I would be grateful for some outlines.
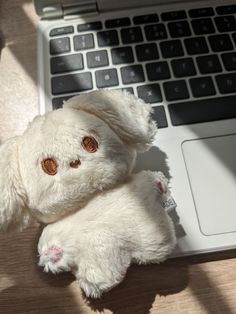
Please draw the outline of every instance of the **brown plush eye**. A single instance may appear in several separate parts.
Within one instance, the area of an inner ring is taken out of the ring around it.
[[[71,162],[70,163],[70,167],[74,168],[78,168],[81,164],[80,160],[75,160]]]
[[[49,175],[56,175],[57,171],[58,165],[55,159],[51,158],[48,158],[41,161],[41,165],[44,172]]]
[[[98,144],[96,140],[92,137],[84,137],[82,141],[82,145],[84,149],[90,153],[94,153],[96,152],[98,148]]]

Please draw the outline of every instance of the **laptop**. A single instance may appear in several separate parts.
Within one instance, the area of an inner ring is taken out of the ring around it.
[[[73,96],[100,88],[123,89],[141,98],[153,107],[153,117],[157,121],[159,129],[157,138],[151,150],[138,158],[136,171],[141,169],[160,170],[169,178],[172,194],[177,204],[169,213],[175,223],[178,243],[173,256],[181,256],[236,248],[236,5],[235,1],[217,0],[212,1],[156,0],[121,0],[117,1],[105,0],[60,0],[39,0],[34,2],[36,12],[41,18],[38,27],[38,61],[40,108],[41,114],[61,107],[64,101]]]

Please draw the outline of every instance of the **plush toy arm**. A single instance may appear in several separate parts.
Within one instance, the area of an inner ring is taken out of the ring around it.
[[[65,236],[58,233],[62,224],[54,223],[54,225],[45,228],[39,242],[38,249],[40,256],[39,265],[43,267],[46,272],[50,271],[56,273],[63,271],[72,271],[79,283],[82,289],[87,297],[99,298],[105,292],[117,285],[122,281],[131,262],[131,252],[123,249],[124,245],[119,238],[115,235],[113,231],[108,228],[104,228],[93,232],[92,237],[89,233],[88,236],[78,232],[74,235],[72,241],[65,241]],[[72,225],[76,222],[71,222]]]
[[[108,90],[99,90],[93,92],[74,97],[68,100],[64,105],[64,107],[68,107],[88,112],[95,115],[108,124],[113,131],[127,144],[141,152],[147,150],[150,146],[154,139],[157,129],[155,122],[152,120],[151,115],[152,110],[150,105],[145,103],[140,99],[127,92]]]
[[[0,148],[0,157],[1,155],[0,164],[0,230],[4,231],[15,228],[21,229],[23,226],[28,224],[29,220],[29,216],[25,209],[25,204],[26,196],[24,190],[22,186],[21,180],[19,172],[19,161],[17,157],[18,155],[17,148],[19,137],[14,138],[9,140],[3,144]]]

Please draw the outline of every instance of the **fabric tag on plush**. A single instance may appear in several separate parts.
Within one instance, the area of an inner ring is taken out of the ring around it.
[[[161,205],[163,208],[164,209],[168,212],[176,208],[177,206],[177,205],[175,201],[171,195],[168,195],[164,194],[161,200]]]

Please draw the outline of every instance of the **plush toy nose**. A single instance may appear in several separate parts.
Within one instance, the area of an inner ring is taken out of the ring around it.
[[[51,263],[56,263],[63,257],[63,253],[64,253],[62,249],[58,247],[54,246],[50,247],[43,253],[44,258],[48,261],[53,262]]]

